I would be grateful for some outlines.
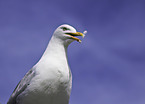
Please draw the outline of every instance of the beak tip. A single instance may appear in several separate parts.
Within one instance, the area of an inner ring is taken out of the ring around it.
[[[81,43],[83,41],[80,40],[77,42]]]
[[[86,36],[83,34],[82,37],[83,38]]]

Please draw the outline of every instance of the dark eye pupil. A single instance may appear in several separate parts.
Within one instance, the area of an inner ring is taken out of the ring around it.
[[[63,29],[63,31],[69,30],[69,29],[65,27],[61,28]]]

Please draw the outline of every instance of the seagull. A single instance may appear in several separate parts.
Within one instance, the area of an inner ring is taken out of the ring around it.
[[[80,36],[84,37],[86,33],[86,31],[83,32],[85,33],[77,32],[75,28],[67,24],[62,24],[64,25],[59,26],[54,32],[44,53],[38,62],[29,70],[18,84],[14,90],[7,103],[8,104],[68,104],[69,102],[70,95],[72,86],[72,76],[71,71],[68,64],[67,55],[67,49],[68,45],[74,41],[82,42],[81,41],[81,40],[75,36]]]

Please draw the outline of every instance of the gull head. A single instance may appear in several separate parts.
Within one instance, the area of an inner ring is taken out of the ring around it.
[[[65,44],[69,44],[74,41],[79,41],[77,42],[81,43],[81,41],[78,37],[77,39],[77,36],[81,36],[84,37],[86,33],[86,30],[84,33],[78,32],[77,32],[75,28],[69,25],[65,24],[60,26],[55,30],[55,31],[53,35],[54,37],[58,39],[58,40],[63,42]]]

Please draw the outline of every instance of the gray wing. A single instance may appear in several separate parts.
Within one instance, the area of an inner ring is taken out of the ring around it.
[[[31,70],[30,69],[18,84],[14,90],[11,96],[10,97],[8,102],[6,103],[9,104],[16,104],[16,99],[18,95],[24,91],[29,84],[31,80],[35,75],[35,72],[33,68]]]

